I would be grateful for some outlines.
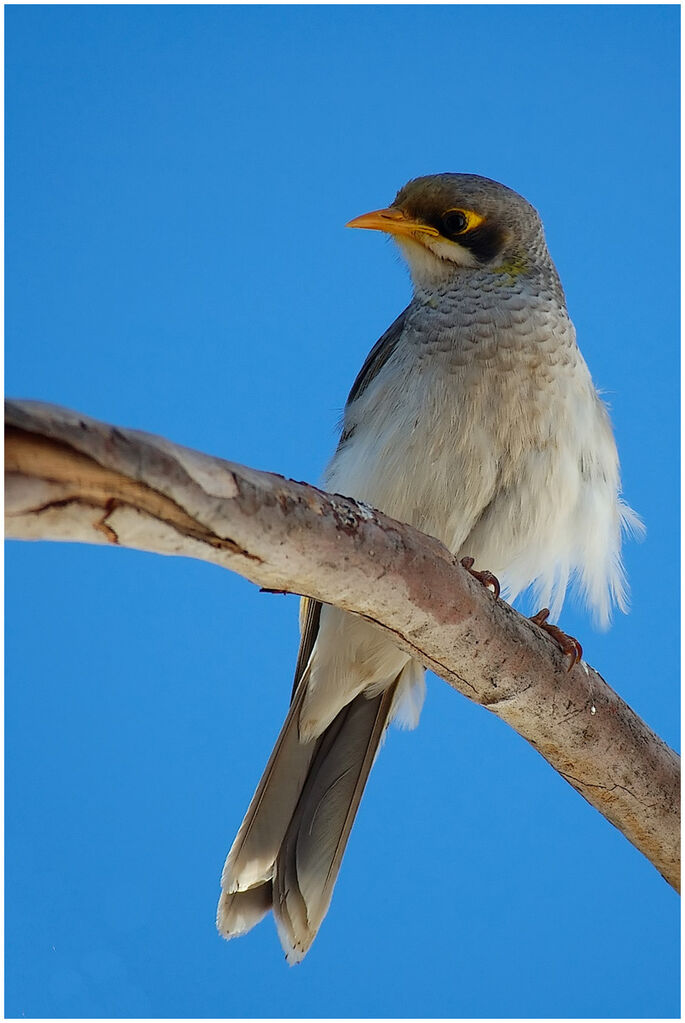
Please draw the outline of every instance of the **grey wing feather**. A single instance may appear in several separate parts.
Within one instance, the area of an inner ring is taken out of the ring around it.
[[[300,795],[317,743],[300,743],[298,729],[299,715],[306,687],[303,677],[317,636],[321,607],[319,602],[305,598],[301,639],[296,668],[291,706],[259,784],[226,860],[222,876],[222,888],[229,893],[245,890],[270,879],[275,859]]]
[[[409,307],[406,308],[395,320],[376,343],[367,357],[351,388],[347,401],[348,406],[360,396],[378,374],[392,354],[402,334]]]
[[[307,669],[318,634],[322,604],[306,597],[302,602],[300,643],[289,713],[226,861],[217,916],[217,928],[226,938],[246,932],[272,907],[283,947],[290,962],[298,962],[308,950],[327,911],[349,835],[371,767],[388,722],[397,681],[383,693],[368,700],[363,694],[347,705],[319,738],[306,744],[300,741],[298,723],[307,685]],[[408,308],[399,316],[371,350],[349,393],[348,406],[364,392],[393,354],[404,329]],[[351,433],[343,433],[341,445]]]
[[[342,710],[320,741],[298,805],[277,858],[274,875],[274,912],[279,932],[290,962],[297,962],[305,955],[327,911],[350,832],[370,770],[387,724],[397,683],[372,700],[360,695]]]
[[[301,622],[301,636],[294,676],[293,686],[291,696],[291,702],[294,698],[297,688],[303,676],[310,658],[318,634],[322,605],[319,601],[304,596],[301,602],[300,618]]]
[[[273,900],[272,883],[270,880],[245,891],[232,893],[222,891],[217,912],[217,926],[220,932],[227,938],[236,937],[246,933],[259,922],[271,910]]]

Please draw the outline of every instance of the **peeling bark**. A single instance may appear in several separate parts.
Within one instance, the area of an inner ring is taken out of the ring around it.
[[[679,891],[680,850],[679,758],[592,669],[582,662],[569,672],[565,658],[545,633],[474,580],[440,542],[348,498],[202,454],[145,433],[113,427],[59,407],[28,401],[6,403],[6,531],[7,537],[111,544],[202,559],[228,568],[269,590],[296,592],[335,605],[377,623],[402,647],[467,697],[501,718],[527,740],[569,783],[651,861],[671,885]]]

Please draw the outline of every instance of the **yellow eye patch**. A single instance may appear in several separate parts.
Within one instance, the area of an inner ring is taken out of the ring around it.
[[[479,226],[486,219],[481,215],[473,211],[461,208],[453,208],[448,210],[443,214],[441,219],[444,232],[447,238],[452,238],[470,231]]]

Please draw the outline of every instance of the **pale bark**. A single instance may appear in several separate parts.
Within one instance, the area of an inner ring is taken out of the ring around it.
[[[511,725],[580,793],[630,840],[679,891],[679,758],[590,667],[582,663],[568,672],[566,660],[550,637],[474,580],[441,543],[350,499],[183,448],[155,436],[111,426],[58,407],[27,401],[11,401],[6,404],[6,534],[12,538],[64,540],[117,545],[203,559],[230,569],[266,588],[305,594],[377,622],[402,647],[462,693]]]

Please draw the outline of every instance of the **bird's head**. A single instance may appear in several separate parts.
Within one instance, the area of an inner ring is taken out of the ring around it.
[[[407,260],[414,283],[420,287],[431,288],[449,279],[465,268],[479,268],[506,273],[520,273],[536,262],[548,259],[541,222],[538,213],[525,199],[509,188],[490,179],[472,174],[445,173],[413,179],[403,187],[389,207],[365,214],[350,221],[346,226],[379,230],[391,235],[400,247]]]

